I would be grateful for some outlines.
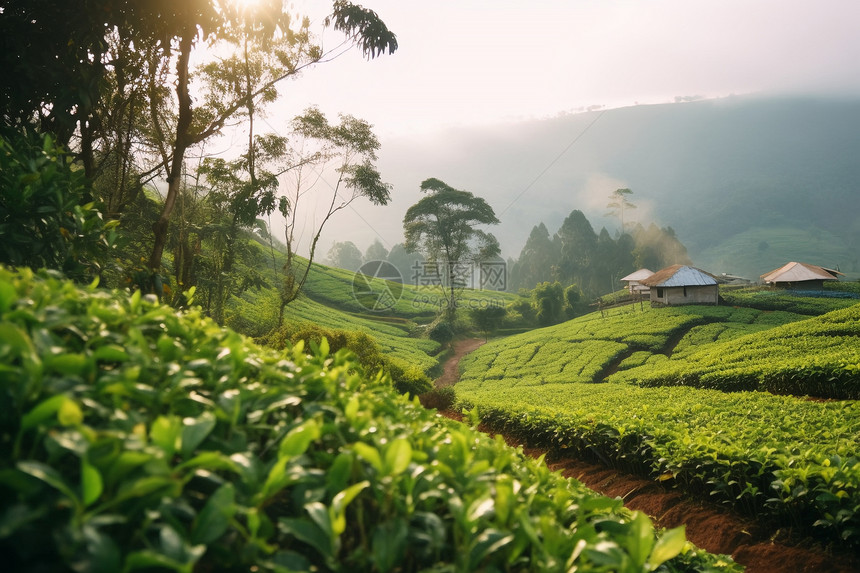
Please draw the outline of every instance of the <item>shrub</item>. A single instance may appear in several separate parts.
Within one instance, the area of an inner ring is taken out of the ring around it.
[[[442,411],[448,410],[452,408],[456,401],[456,394],[453,387],[449,387],[436,388],[419,396],[421,404],[426,408]]]
[[[332,353],[344,349],[348,350],[354,354],[367,374],[375,374],[381,371],[389,375],[393,385],[400,393],[416,396],[431,389],[432,383],[427,375],[417,368],[394,358],[386,357],[372,337],[362,331],[352,331],[328,328],[309,323],[300,323],[296,325],[288,325],[271,333],[262,339],[263,343],[279,350],[303,341],[311,348],[318,347],[325,338]]]
[[[263,348],[201,316],[198,309],[181,315],[150,297],[78,289],[67,281],[35,279],[31,270],[13,274],[0,267],[0,547],[8,571],[383,571],[550,571],[705,571],[737,569],[686,544],[682,528],[657,534],[646,516],[625,510],[620,500],[602,497],[497,441],[445,420],[388,390],[381,378],[367,379],[347,352],[330,353],[325,341],[309,356],[300,342],[288,353]]]
[[[428,333],[429,338],[443,345],[448,343],[454,338],[455,332],[450,322],[444,321],[439,321],[431,327]]]
[[[17,134],[10,138],[0,135],[0,263],[37,269],[43,267],[61,271],[68,277],[80,282],[88,282],[100,274],[116,242],[116,221],[105,223],[94,202],[89,199],[88,183],[82,171],[73,167],[71,156],[47,135],[39,137]]]

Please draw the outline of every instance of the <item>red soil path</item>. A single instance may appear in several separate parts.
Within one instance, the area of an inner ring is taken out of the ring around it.
[[[860,556],[847,554],[833,555],[807,541],[792,543],[785,541],[790,532],[765,530],[754,521],[717,505],[695,500],[651,480],[618,472],[598,464],[571,458],[560,458],[547,449],[523,447],[524,453],[535,458],[545,454],[547,466],[552,470],[560,471],[565,477],[575,478],[594,490],[610,497],[621,497],[628,509],[641,511],[651,517],[659,527],[670,528],[686,525],[686,538],[696,545],[712,553],[731,555],[735,561],[745,566],[748,573],[860,573]],[[442,375],[436,382],[437,388],[455,384],[459,378],[459,361],[466,354],[482,345],[485,341],[478,339],[457,341],[453,347],[453,354],[446,362]],[[461,419],[460,413],[448,411],[441,414],[454,419]],[[515,447],[523,445],[506,436],[506,443]],[[479,427],[483,431],[489,432],[489,428]]]
[[[461,358],[484,344],[486,341],[482,339],[462,339],[454,342],[452,346],[453,354],[448,358],[443,366],[443,373],[434,383],[437,388],[454,385],[459,379],[459,363]]]

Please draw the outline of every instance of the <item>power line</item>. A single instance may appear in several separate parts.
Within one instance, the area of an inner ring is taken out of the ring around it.
[[[556,157],[521,191],[499,214],[499,218],[516,203],[527,192],[534,186],[537,181],[565,155],[570,148],[577,143],[602,116],[606,110],[602,110]]]

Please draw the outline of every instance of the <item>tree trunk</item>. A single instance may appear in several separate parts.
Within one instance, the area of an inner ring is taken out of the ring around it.
[[[182,181],[182,167],[189,140],[189,132],[192,121],[192,103],[189,91],[189,62],[195,30],[190,28],[181,38],[179,56],[177,63],[177,95],[179,110],[173,154],[167,179],[168,188],[161,214],[159,218],[153,226],[154,238],[153,250],[149,260],[149,268],[154,274],[160,269],[164,250],[167,240],[168,224],[178,196]]]

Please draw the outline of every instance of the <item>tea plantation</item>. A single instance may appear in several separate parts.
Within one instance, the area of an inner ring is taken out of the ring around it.
[[[703,553],[685,542],[683,529],[656,532],[649,519],[552,472],[501,442],[447,420],[392,391],[388,378],[364,370],[347,352],[331,355],[325,342],[307,352],[301,345],[282,352],[260,347],[191,310],[179,313],[144,296],[77,288],[58,278],[0,269],[0,541],[5,570],[22,571],[517,571],[739,571],[729,559]]]
[[[860,402],[860,304],[826,312],[830,308],[845,307],[844,301],[811,303],[783,294],[781,300],[809,312],[817,303],[820,317],[751,308],[693,306],[657,309],[632,307],[588,315],[562,324],[491,342],[461,361],[462,377],[455,390],[462,407],[477,408],[485,422],[527,441],[596,458],[615,467],[643,474],[737,508],[777,528],[784,527],[848,550],[860,548]]]

